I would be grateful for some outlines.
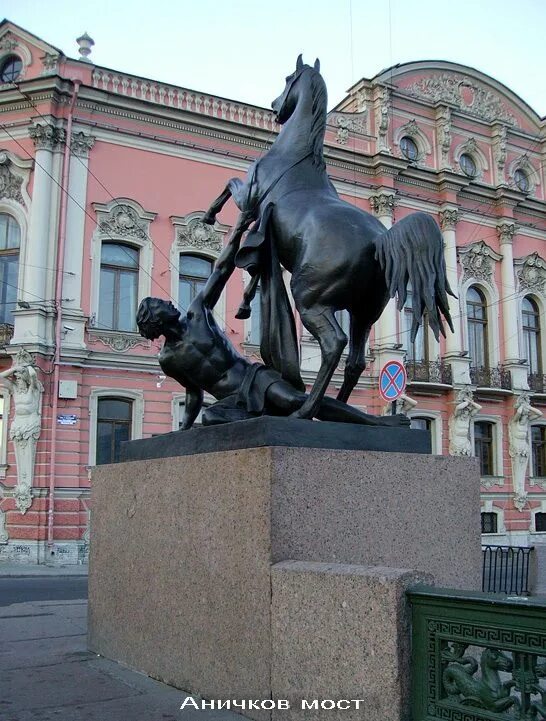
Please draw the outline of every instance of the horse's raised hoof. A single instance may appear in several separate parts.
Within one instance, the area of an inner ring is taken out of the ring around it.
[[[237,319],[244,320],[248,319],[251,315],[251,311],[250,306],[243,304],[242,304],[237,311],[235,315],[236,320]]]
[[[214,225],[217,216],[209,211],[207,212],[206,212],[202,219],[202,223],[210,225]]]

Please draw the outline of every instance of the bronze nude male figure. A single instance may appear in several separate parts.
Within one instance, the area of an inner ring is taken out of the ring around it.
[[[303,406],[308,396],[281,376],[279,372],[260,363],[253,363],[239,354],[215,321],[213,310],[235,266],[234,261],[242,235],[248,226],[248,219],[242,218],[234,230],[203,290],[195,298],[184,316],[170,302],[157,298],[145,298],[140,304],[137,315],[137,322],[141,335],[152,340],[164,335],[166,341],[159,355],[159,363],[165,374],[173,378],[186,388],[186,401],[182,429],[190,429],[202,408],[204,390],[219,401],[203,411],[203,425],[211,425],[265,415],[288,416]],[[372,416],[333,398],[323,397],[317,415],[322,420],[372,425],[393,426],[409,425],[406,416]]]

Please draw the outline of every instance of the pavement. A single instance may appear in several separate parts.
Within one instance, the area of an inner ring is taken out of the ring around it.
[[[36,576],[35,582],[47,583],[43,576],[51,576],[51,594],[60,594],[54,589],[59,580],[59,566],[52,574],[40,565],[36,573],[20,566],[8,570],[7,564],[1,564],[0,577],[0,603],[4,597],[5,604],[0,606],[0,721],[243,721],[243,717],[230,711],[197,710],[191,705],[179,710],[187,694],[88,651],[86,647],[87,601],[83,598],[9,602],[8,591],[18,584],[20,594],[28,596],[29,576]],[[80,593],[77,579],[67,579],[64,585],[73,589],[71,594]],[[86,567],[79,567],[79,574],[71,571],[63,575],[81,575]]]

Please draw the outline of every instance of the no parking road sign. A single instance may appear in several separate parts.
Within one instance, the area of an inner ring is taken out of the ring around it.
[[[396,360],[393,360],[386,363],[381,370],[379,378],[379,391],[381,396],[385,401],[392,402],[399,398],[403,393],[405,389],[407,380],[405,368],[402,363]]]

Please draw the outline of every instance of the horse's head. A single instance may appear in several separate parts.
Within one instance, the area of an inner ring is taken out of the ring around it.
[[[482,669],[487,668],[497,671],[502,671],[507,672],[512,670],[512,660],[499,649],[491,648],[492,649],[487,648],[482,652],[481,661]]]
[[[284,124],[291,116],[297,104],[299,95],[300,85],[300,78],[305,75],[310,74],[320,77],[320,63],[317,58],[313,67],[303,63],[301,53],[297,59],[296,70],[286,78],[286,85],[281,95],[272,102],[272,109],[275,115],[276,121],[280,124]]]

